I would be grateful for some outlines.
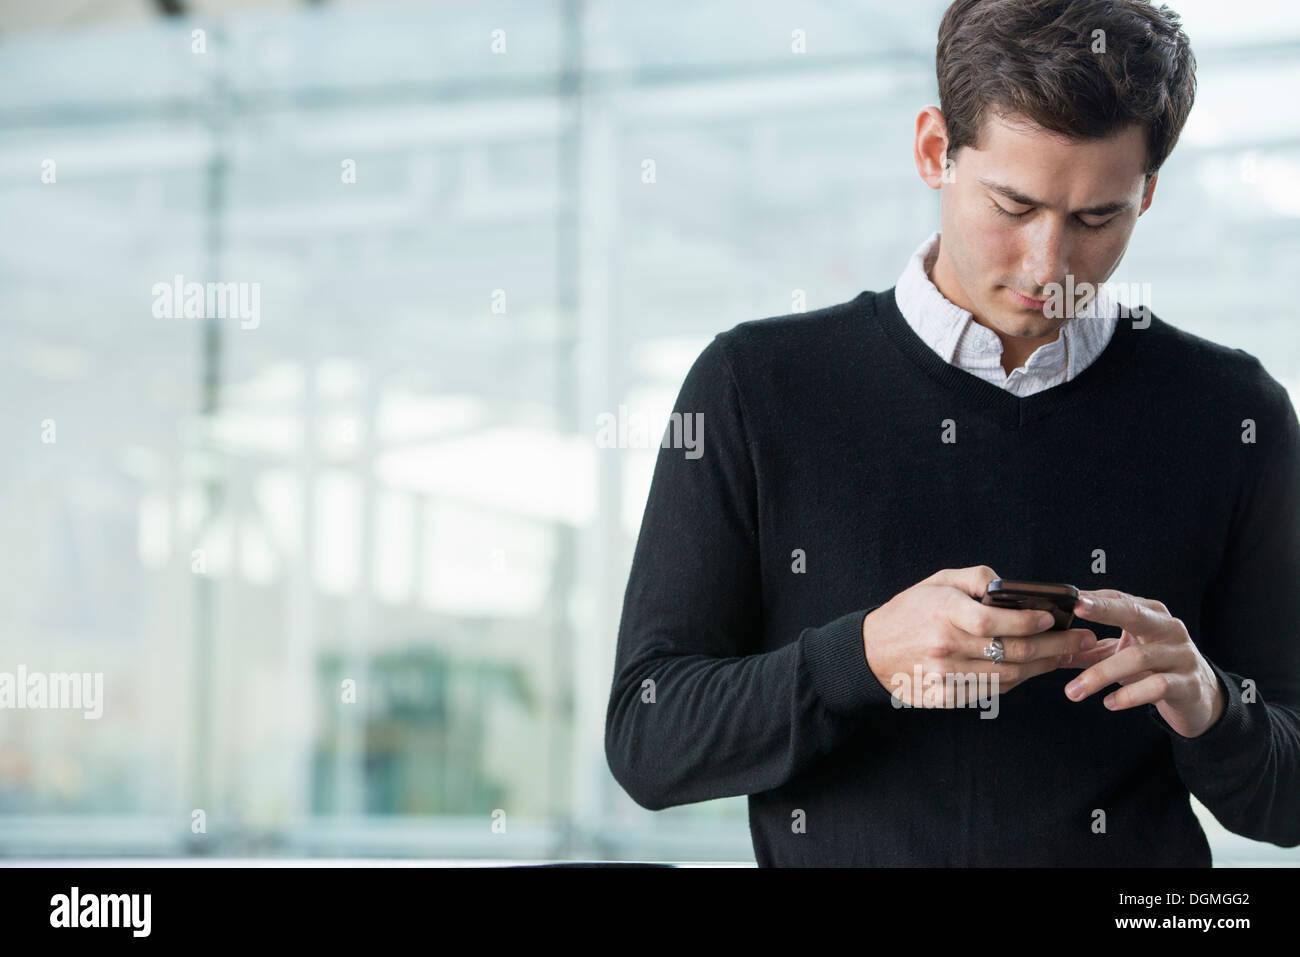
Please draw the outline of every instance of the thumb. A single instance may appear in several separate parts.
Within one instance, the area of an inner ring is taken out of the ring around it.
[[[926,579],[922,584],[937,585],[954,587],[975,599],[980,599],[984,596],[988,583],[1000,577],[992,568],[986,565],[981,565],[957,569],[943,569]]]

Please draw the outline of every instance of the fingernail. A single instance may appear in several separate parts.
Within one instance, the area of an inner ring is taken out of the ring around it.
[[[1072,700],[1077,700],[1082,690],[1081,682],[1075,680],[1066,685],[1065,692]]]
[[[1080,651],[1088,650],[1096,646],[1097,642],[1095,635],[1089,634],[1082,639]]]
[[[1054,623],[1054,617],[1046,612],[1038,617],[1038,623],[1041,629],[1046,630],[1050,628]]]

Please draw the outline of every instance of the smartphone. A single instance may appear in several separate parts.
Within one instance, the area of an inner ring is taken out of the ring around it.
[[[1050,612],[1055,620],[1051,630],[1066,630],[1070,628],[1074,617],[1073,609],[1079,598],[1079,590],[1070,584],[1036,582],[1017,580],[994,579],[988,585],[981,603],[1005,608],[1043,610]]]

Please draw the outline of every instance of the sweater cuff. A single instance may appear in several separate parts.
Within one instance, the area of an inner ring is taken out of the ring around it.
[[[866,616],[881,605],[877,605],[849,613],[820,627],[805,629],[800,635],[805,663],[811,675],[815,690],[828,710],[843,715],[852,715],[873,703],[893,703],[893,696],[879,681],[867,662],[863,634],[863,623]]]
[[[1258,707],[1242,700],[1241,679],[1206,659],[1217,678],[1225,696],[1225,709],[1213,725],[1196,738],[1186,738],[1171,727],[1160,714],[1155,704],[1148,703],[1144,706],[1154,722],[1170,735],[1176,763],[1229,775],[1237,771],[1243,772],[1256,765],[1260,747],[1267,747],[1267,741],[1260,739],[1260,729],[1251,708]]]

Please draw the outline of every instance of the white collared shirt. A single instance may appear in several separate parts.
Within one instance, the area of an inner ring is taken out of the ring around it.
[[[940,293],[929,276],[937,257],[940,233],[936,230],[916,250],[895,285],[897,306],[911,327],[945,361],[1022,397],[1068,381],[1084,369],[1104,350],[1118,322],[1118,308],[1102,283],[1095,296],[1075,317],[1065,320],[1056,339],[1035,349],[1026,362],[1008,375],[1001,365],[1002,343],[996,332],[974,321],[972,314],[952,303]]]

